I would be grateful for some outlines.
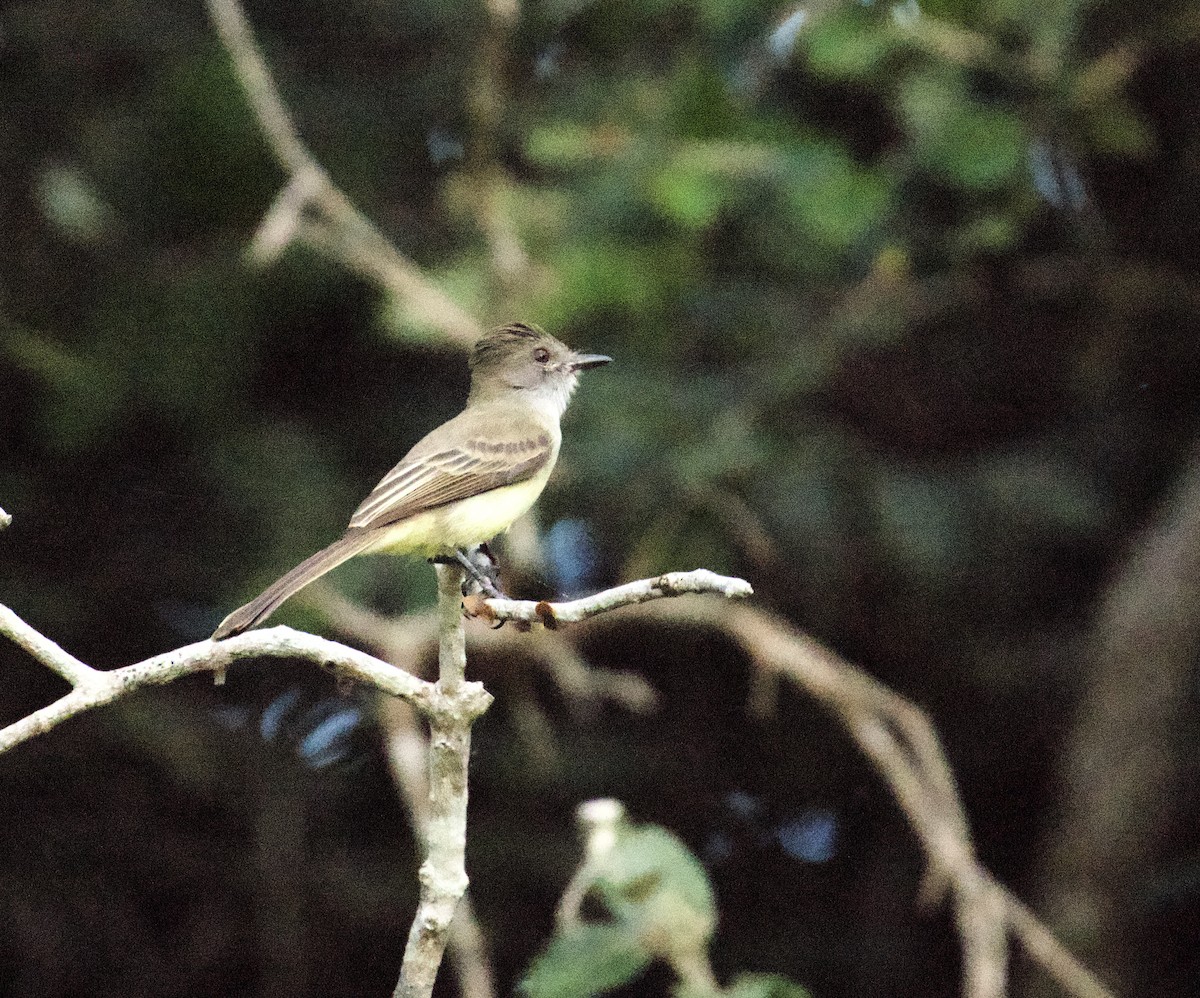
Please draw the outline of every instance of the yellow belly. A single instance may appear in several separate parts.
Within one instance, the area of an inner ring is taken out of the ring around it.
[[[418,514],[379,531],[379,540],[371,546],[370,551],[430,557],[449,553],[458,548],[466,548],[483,542],[507,530],[511,524],[531,507],[543,490],[551,470],[549,466],[543,472],[524,482],[506,486]]]

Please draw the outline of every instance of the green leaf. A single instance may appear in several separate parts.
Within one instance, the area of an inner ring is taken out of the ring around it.
[[[950,124],[932,152],[941,169],[965,188],[994,188],[1010,180],[1021,167],[1025,150],[1025,137],[1019,117],[1004,111],[965,107]]]
[[[852,79],[865,76],[875,71],[892,47],[892,41],[887,31],[860,10],[844,8],[816,21],[807,34],[807,62],[813,73],[836,79]]]
[[[754,973],[747,973],[739,976],[725,992],[726,998],[809,998],[809,991],[782,975]]]
[[[816,155],[805,156],[795,169],[795,178],[788,192],[797,225],[819,243],[837,249],[849,247],[880,220],[890,201],[890,191],[884,180],[872,171],[859,168],[842,151],[830,147],[820,149]]]
[[[809,231],[821,242],[837,247],[849,246],[877,222],[888,205],[889,193],[884,183],[877,177],[865,171],[851,169],[834,170],[816,179],[809,189],[803,211]]]
[[[598,311],[621,310],[636,313],[649,307],[658,293],[659,268],[664,264],[660,256],[651,257],[635,248],[614,243],[595,242],[565,246],[560,256],[554,261],[557,286],[549,300],[539,304],[546,321],[560,324]]]
[[[575,165],[588,158],[587,150],[589,130],[583,127],[569,123],[558,123],[533,128],[525,142],[525,155],[532,162],[547,166],[560,166]]]
[[[585,998],[619,986],[630,980],[650,962],[651,956],[624,928],[614,925],[585,923],[553,939],[548,947],[535,961],[520,986],[521,991],[532,998]]]
[[[651,201],[664,215],[685,228],[696,229],[706,227],[715,220],[723,202],[723,190],[719,180],[706,171],[689,164],[678,161],[669,165],[652,180],[650,192]]]
[[[1020,236],[1020,227],[1014,219],[992,214],[987,214],[972,220],[953,235],[953,244],[960,252],[971,255],[982,252],[987,253],[999,253],[1012,247]]]
[[[563,168],[574,167],[622,152],[629,143],[629,133],[622,128],[610,126],[589,127],[566,121],[534,128],[526,142],[526,155],[529,160],[542,166]]]
[[[998,109],[982,106],[967,95],[956,78],[917,77],[907,82],[901,92],[901,112],[907,124],[915,157],[928,168],[961,187],[973,189],[993,189],[1011,181],[1023,164],[1027,140],[1021,121],[1016,115]]]
[[[671,949],[690,948],[707,943],[716,925],[716,906],[706,872],[701,864],[679,839],[657,825],[629,829],[622,834],[606,860],[597,884],[607,905],[617,919],[626,922],[644,940],[650,939]]]
[[[670,115],[673,128],[690,137],[717,139],[736,132],[743,117],[743,112],[731,102],[728,82],[717,66],[706,60],[683,59],[669,79],[670,95]]]

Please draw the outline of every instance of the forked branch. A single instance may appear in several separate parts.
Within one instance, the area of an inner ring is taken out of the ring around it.
[[[69,694],[0,730],[0,752],[49,730],[79,713],[114,701],[147,685],[163,685],[181,677],[206,672],[220,673],[243,659],[279,657],[305,659],[408,702],[427,719],[430,731],[428,755],[428,806],[420,810],[425,819],[418,831],[424,845],[419,906],[410,931],[396,998],[427,998],[431,995],[455,913],[467,885],[465,866],[467,783],[471,727],[493,700],[480,684],[467,681],[460,569],[439,564],[439,680],[430,683],[384,661],[335,642],[283,627],[256,630],[219,641],[205,640],[108,673],[86,665],[34,629],[11,610],[0,604],[0,632],[73,686]],[[566,621],[667,596],[707,592],[739,597],[750,594],[750,584],[701,570],[643,580],[564,604],[500,600],[488,610],[494,619]]]

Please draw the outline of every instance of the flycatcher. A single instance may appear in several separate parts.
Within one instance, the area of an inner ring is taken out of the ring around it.
[[[216,641],[260,624],[295,592],[352,557],[362,553],[381,552],[466,561],[462,550],[479,544],[503,532],[538,499],[554,467],[561,444],[560,421],[578,381],[579,371],[611,362],[608,356],[575,353],[555,338],[529,325],[513,323],[486,334],[475,344],[470,358],[471,384],[465,410],[421,439],[372,491],[353,514],[344,536],[286,573],[256,598],[224,618],[212,636]]]

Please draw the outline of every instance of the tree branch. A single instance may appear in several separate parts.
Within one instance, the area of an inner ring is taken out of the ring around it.
[[[272,262],[292,241],[300,241],[320,249],[406,303],[414,318],[441,333],[448,341],[464,347],[474,342],[483,330],[477,321],[439,288],[411,260],[398,251],[336,185],[304,145],[273,80],[238,0],[205,0],[209,15],[232,61],[234,71],[271,152],[290,178],[264,219],[251,245],[251,259],[260,265]]]
[[[1128,553],[1101,600],[1081,654],[1079,707],[1059,758],[1059,813],[1042,849],[1043,908],[1051,925],[1075,939],[1090,957],[1133,994],[1144,989],[1155,974],[1130,927],[1138,925],[1139,913],[1127,903],[1152,876],[1166,849],[1167,830],[1180,818],[1180,792],[1190,783],[1180,757],[1186,753],[1190,716],[1194,709],[1196,656],[1200,649],[1200,621],[1195,610],[1200,598],[1200,445],[1194,445],[1182,473]]]
[[[1009,934],[1022,942],[1027,952],[1070,994],[1083,998],[1112,998],[1112,993],[1065,949],[1032,912],[1001,885],[978,862],[953,775],[934,728],[920,708],[773,615],[751,607],[724,609],[698,604],[660,604],[642,609],[648,619],[706,624],[733,637],[762,671],[790,677],[835,712],[868,758],[886,780],[925,850],[930,866],[921,894],[930,902],[950,891],[963,948],[964,994],[968,998],[999,998],[1006,990]],[[573,601],[559,603],[471,598],[466,602],[471,612],[494,621],[542,622],[549,627],[585,620],[607,610],[691,592],[713,592],[735,598],[750,594],[749,583],[700,570],[641,580]],[[381,622],[360,621],[375,640],[388,641]]]
[[[1083,998],[1113,998],[1109,991],[1058,942],[1050,931],[978,863],[952,774],[933,727],[920,709],[770,613],[750,607],[723,608],[670,602],[640,609],[647,619],[708,625],[736,639],[760,671],[788,676],[833,710],[891,788],[931,862],[925,893],[952,892],[964,956],[964,995],[968,998],[998,998],[1006,989],[1008,933],[1070,994]],[[0,605],[0,631],[73,685],[72,693],[0,731],[0,752],[53,727],[70,717],[146,685],[160,685],[193,673],[222,670],[240,659],[262,656],[306,658],[410,703],[430,720],[429,820],[423,829],[428,855],[421,868],[421,898],[408,941],[396,998],[429,998],[455,910],[467,886],[464,861],[470,727],[492,700],[480,684],[465,681],[465,639],[461,616],[461,572],[455,567],[438,565],[440,680],[430,684],[381,660],[330,641],[282,627],[254,631],[218,642],[204,641],[111,672],[95,671],[38,633],[9,609]],[[737,598],[751,593],[749,583],[700,570],[645,579],[566,603],[505,600],[472,600],[473,611],[492,620],[539,621],[549,626],[583,620],[608,610],[689,593],[710,592]]]
[[[565,634],[544,631],[536,642],[528,641],[523,632],[505,628],[470,628],[467,635],[468,658],[518,655],[545,671],[571,710],[588,710],[598,702],[608,702],[636,714],[648,714],[658,707],[658,694],[637,672],[608,669],[588,663]],[[359,642],[373,646],[377,655],[417,675],[437,637],[436,613],[421,612],[386,618],[346,598],[320,580],[297,597],[335,622],[339,632]],[[463,601],[478,614],[477,599]]]
[[[467,605],[469,611],[492,621],[540,622],[552,629],[561,623],[577,622],[619,607],[634,605],[653,600],[692,593],[713,593],[732,598],[743,598],[753,594],[752,588],[746,580],[722,576],[705,569],[700,569],[688,572],[675,572],[630,583],[599,592],[587,597],[567,602],[527,601],[504,599],[471,600]]]
[[[384,732],[389,770],[409,812],[411,822],[423,845],[423,833],[429,822],[428,740],[414,711],[401,701],[390,699],[380,704],[379,721]],[[450,928],[447,948],[460,986],[460,993],[469,998],[493,998],[496,991],[483,932],[475,916],[469,891],[460,901]]]
[[[0,605],[0,633],[7,637],[33,657],[59,675],[74,687],[96,680],[103,674],[72,656],[57,644],[37,631],[6,606]]]
[[[455,912],[468,884],[465,867],[468,773],[471,726],[493,700],[478,684],[465,682],[466,650],[461,608],[463,572],[459,567],[437,564],[439,623],[439,676],[435,708],[428,715],[430,725],[428,813],[422,834],[426,855],[419,872],[420,898],[406,946],[400,980],[394,992],[394,998],[430,998]]]
[[[109,703],[144,686],[162,685],[191,674],[223,671],[236,662],[255,657],[288,657],[309,660],[334,671],[337,675],[372,685],[385,693],[405,699],[428,716],[443,708],[438,688],[383,661],[343,645],[285,627],[256,630],[217,642],[201,641],[113,671],[99,671],[81,663],[32,628],[8,608],[0,605],[0,631],[42,663],[73,684],[69,694],[0,730],[0,753],[46,731],[83,712]]]

